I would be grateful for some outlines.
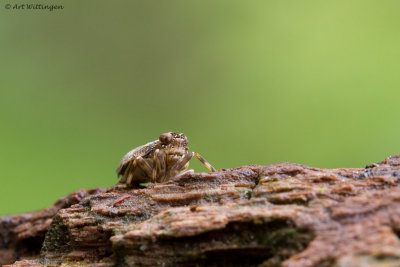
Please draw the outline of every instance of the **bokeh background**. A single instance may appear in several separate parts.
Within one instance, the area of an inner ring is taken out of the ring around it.
[[[0,215],[36,210],[50,205],[64,195],[81,188],[108,187],[118,182],[115,170],[122,156],[131,149],[158,138],[160,133],[168,131],[184,132],[189,138],[190,150],[198,152],[217,168],[226,168],[249,164],[267,164],[290,161],[323,168],[361,167],[400,152],[399,98],[400,94],[400,1],[179,1],[153,1],[55,0],[40,3],[63,4],[66,9],[58,11],[5,10],[4,3],[22,3],[15,0],[1,0],[0,12]],[[197,171],[208,171],[193,159],[190,165]]]

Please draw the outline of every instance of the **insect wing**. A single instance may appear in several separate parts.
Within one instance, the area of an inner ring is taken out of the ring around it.
[[[143,157],[149,153],[154,150],[154,148],[157,144],[159,141],[160,140],[156,140],[146,144],[133,149],[126,154],[122,159],[117,170],[117,174],[120,175],[122,174],[125,168],[124,168],[126,164],[127,163],[132,160],[133,160],[139,156],[141,156]]]

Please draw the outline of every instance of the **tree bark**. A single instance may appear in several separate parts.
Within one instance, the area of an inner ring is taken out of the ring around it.
[[[187,173],[165,183],[150,184],[145,188],[129,188],[124,185],[117,185],[107,189],[79,190],[56,202],[54,206],[41,211],[19,215],[0,217],[0,264],[11,264],[18,259],[12,266],[57,266],[63,264],[101,266],[329,266],[396,266],[400,260],[400,187],[400,154],[363,168],[321,169],[290,163],[280,163],[264,166],[253,165],[207,173]]]

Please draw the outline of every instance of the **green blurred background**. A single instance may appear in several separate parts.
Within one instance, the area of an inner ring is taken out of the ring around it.
[[[189,138],[191,151],[198,152],[217,168],[227,168],[249,164],[268,164],[287,161],[325,168],[348,167],[362,167],[399,152],[400,42],[400,1],[138,1],[70,0],[50,2],[64,5],[66,9],[58,11],[6,10],[3,5],[12,1],[2,0],[0,10],[0,180],[0,214],[18,213],[44,208],[70,192],[82,188],[107,187],[118,182],[115,170],[122,156],[131,149],[158,138],[160,133],[168,131],[184,132]],[[191,165],[197,171],[208,171],[193,159]]]

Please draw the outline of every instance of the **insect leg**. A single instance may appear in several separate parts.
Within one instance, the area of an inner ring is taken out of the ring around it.
[[[164,152],[157,149],[154,154],[152,175],[153,182],[159,182],[164,180],[164,178],[166,170],[166,157]]]
[[[122,183],[126,183],[127,178],[127,174],[125,171],[122,175],[122,176],[119,182]]]
[[[201,155],[196,152],[192,152],[196,158],[197,158],[202,162],[204,166],[212,172],[215,172],[216,170],[213,166],[204,159]]]
[[[125,183],[130,184],[132,180],[133,176],[134,167],[134,163],[133,162],[129,162],[127,167],[123,176],[123,179]],[[121,180],[122,182],[122,179]]]
[[[192,174],[194,173],[194,170],[192,169],[185,171],[174,177],[176,178],[173,179],[178,179],[182,176],[189,173]]]
[[[134,161],[134,165],[135,165],[142,169],[150,179],[152,176],[152,169],[150,165],[140,156],[138,156]]]
[[[172,167],[169,171],[171,177],[175,176],[176,174],[183,170],[185,166],[190,160],[194,155],[193,152],[191,152],[184,155],[176,164],[176,165]]]

